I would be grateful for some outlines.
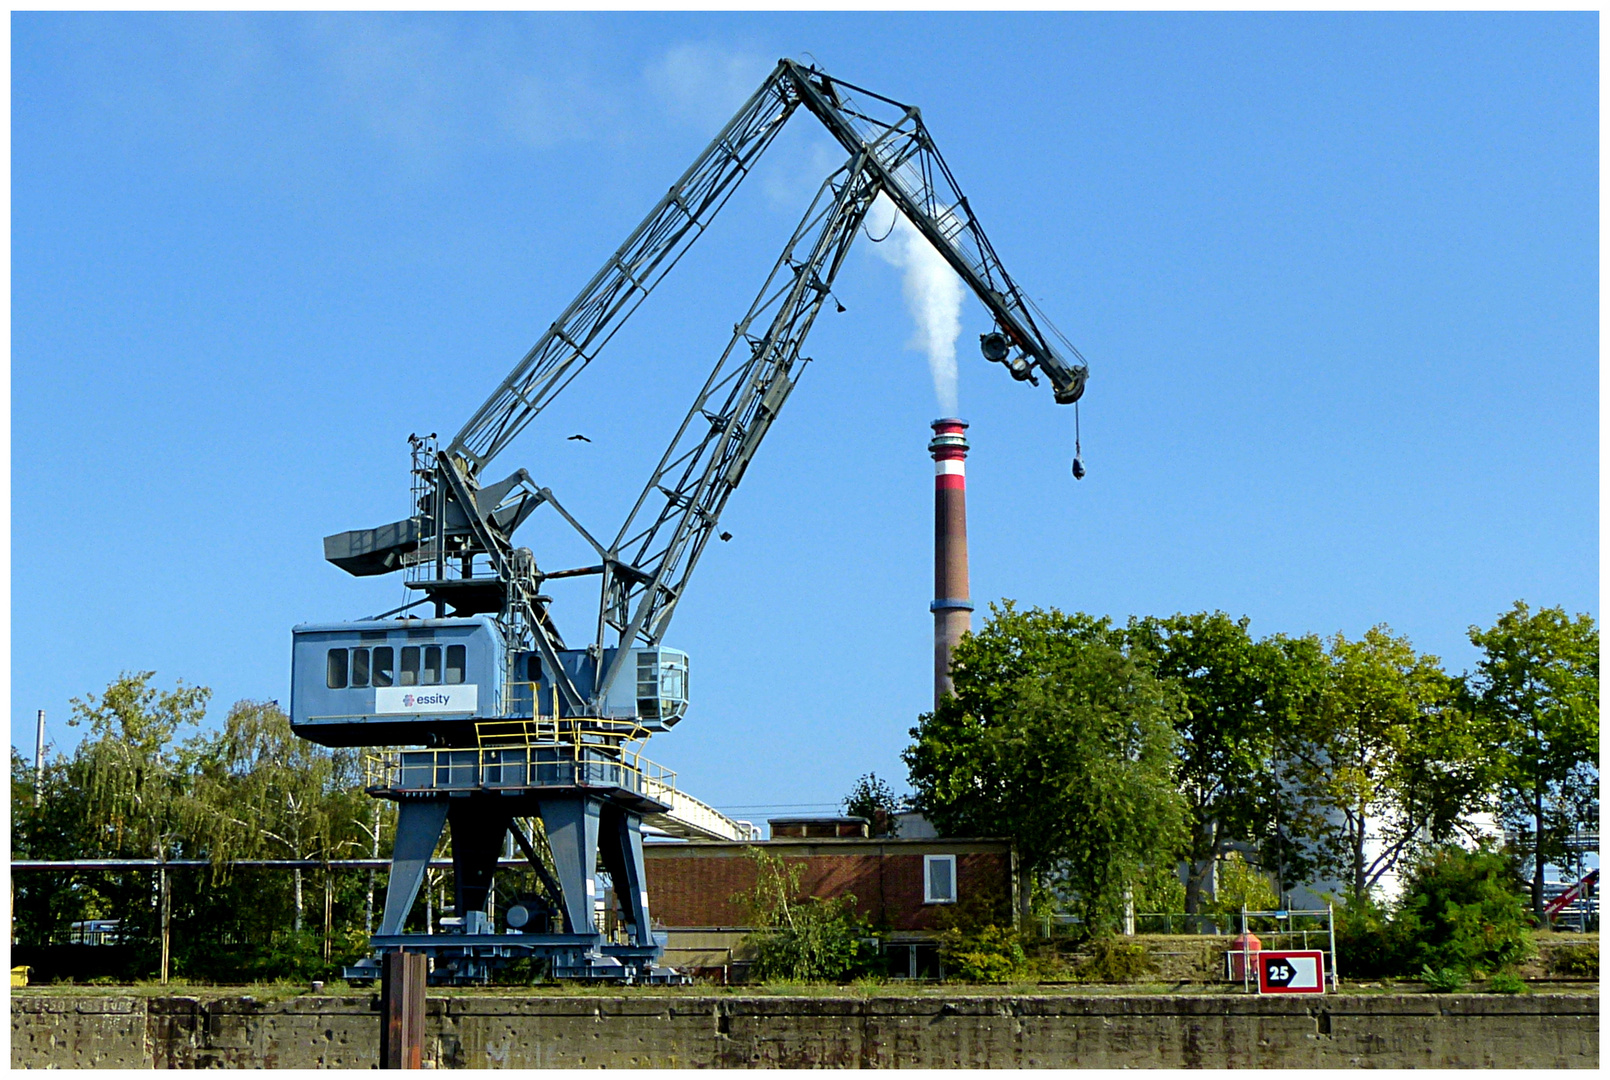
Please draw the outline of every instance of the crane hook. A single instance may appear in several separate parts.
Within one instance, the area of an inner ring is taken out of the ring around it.
[[[1084,478],[1086,471],[1081,459],[1081,449],[1078,402],[1075,402],[1076,432],[1076,450],[1072,465],[1072,474],[1076,480]]]

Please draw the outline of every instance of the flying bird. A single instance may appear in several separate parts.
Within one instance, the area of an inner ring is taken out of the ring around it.
[[[568,437],[567,441],[578,441],[591,442],[590,438],[582,434],[574,434]]]

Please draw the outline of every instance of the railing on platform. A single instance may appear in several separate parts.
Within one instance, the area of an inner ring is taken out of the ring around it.
[[[476,746],[434,749],[381,749],[365,756],[365,787],[371,791],[415,794],[556,787],[617,788],[664,803],[667,811],[648,815],[644,822],[674,836],[689,839],[754,841],[760,832],[749,822],[737,821],[677,789],[677,774],[641,755],[650,731],[633,719],[561,716],[556,697],[550,714],[543,714],[537,683],[516,683],[505,697],[516,712],[529,712],[476,723]]]
[[[365,785],[368,789],[407,792],[518,789],[536,787],[614,787],[655,798],[654,792],[676,791],[676,774],[641,756],[649,731],[634,720],[544,715],[538,710],[531,716],[477,722],[475,747],[413,750],[385,749],[365,756]],[[526,682],[525,701],[538,705],[535,685]]]

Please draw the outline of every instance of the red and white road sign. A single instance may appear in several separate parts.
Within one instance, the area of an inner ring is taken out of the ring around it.
[[[1324,993],[1325,973],[1323,951],[1261,951],[1252,955],[1257,967],[1259,994]]]

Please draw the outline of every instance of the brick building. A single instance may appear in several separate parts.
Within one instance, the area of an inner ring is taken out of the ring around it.
[[[752,930],[735,896],[754,887],[758,869],[748,850],[755,846],[800,867],[803,895],[826,898],[854,896],[856,911],[868,920],[889,958],[893,976],[938,976],[937,938],[944,912],[958,904],[992,908],[1005,920],[1018,910],[1019,885],[1016,852],[1009,840],[775,836],[759,844],[709,842],[645,844],[645,864],[650,910],[656,923],[669,933],[666,962],[678,968],[741,973],[745,965],[741,939]]]

